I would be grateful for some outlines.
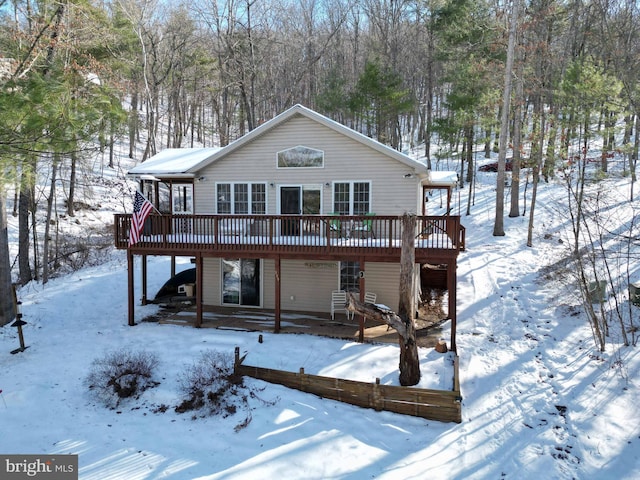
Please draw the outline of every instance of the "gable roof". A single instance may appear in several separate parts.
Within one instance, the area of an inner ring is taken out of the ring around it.
[[[134,175],[159,175],[193,177],[197,172],[214,162],[228,155],[294,117],[299,115],[312,120],[373,149],[406,165],[418,174],[427,174],[427,168],[425,164],[415,160],[400,152],[358,132],[301,105],[297,104],[226,146],[219,148],[166,149],[145,162],[131,169],[127,174]]]

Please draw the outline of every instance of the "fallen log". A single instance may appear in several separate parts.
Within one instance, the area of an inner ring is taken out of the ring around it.
[[[404,339],[408,339],[409,334],[405,321],[392,310],[375,304],[362,302],[356,299],[352,292],[347,292],[347,301],[345,308],[349,311],[362,316],[369,320],[385,323],[390,327],[397,331],[400,336]]]

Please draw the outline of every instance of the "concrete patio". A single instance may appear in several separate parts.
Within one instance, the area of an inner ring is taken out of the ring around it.
[[[338,314],[332,321],[329,313],[317,312],[298,312],[288,311],[282,313],[280,334],[303,334],[316,335],[352,341],[357,341],[359,330],[359,318],[350,319],[344,314]],[[204,306],[202,328],[213,328],[238,331],[273,333],[275,320],[274,312],[267,310],[255,310],[244,308]],[[161,324],[181,325],[194,327],[196,320],[196,311],[194,306],[187,304],[162,309],[157,315],[147,318],[142,321],[155,321]],[[416,319],[417,341],[419,347],[434,347],[442,334],[442,323],[419,318]],[[364,330],[364,341],[371,343],[398,343],[398,334],[392,329],[388,329],[387,324],[373,324],[367,320]]]

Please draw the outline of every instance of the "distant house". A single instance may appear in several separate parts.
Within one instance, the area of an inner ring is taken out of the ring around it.
[[[138,244],[128,245],[131,214],[115,216],[115,239],[117,248],[127,249],[129,256],[129,322],[133,325],[133,255],[161,255],[191,256],[196,267],[195,297],[197,308],[197,325],[201,325],[205,307],[237,306],[275,311],[275,330],[279,330],[282,311],[330,312],[332,291],[355,291],[363,300],[365,292],[376,292],[378,302],[396,310],[399,302],[400,222],[403,213],[416,214],[416,265],[431,264],[443,271],[448,292],[448,314],[455,328],[456,280],[456,259],[464,244],[464,230],[457,215],[426,216],[426,195],[434,189],[444,189],[448,206],[455,179],[428,171],[425,165],[298,104],[224,148],[167,149],[127,172],[140,181],[140,189],[161,214],[153,214],[148,218]]]

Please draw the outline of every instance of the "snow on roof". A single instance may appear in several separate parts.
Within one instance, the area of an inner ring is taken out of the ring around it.
[[[458,173],[454,171],[435,171],[431,170],[429,173],[429,179],[424,184],[431,185],[449,185],[453,186],[457,184],[458,180]]]
[[[136,166],[128,171],[128,175],[183,175],[188,173],[189,169],[205,160],[220,150],[220,147],[211,147],[209,148],[171,148],[163,150],[146,161]]]

